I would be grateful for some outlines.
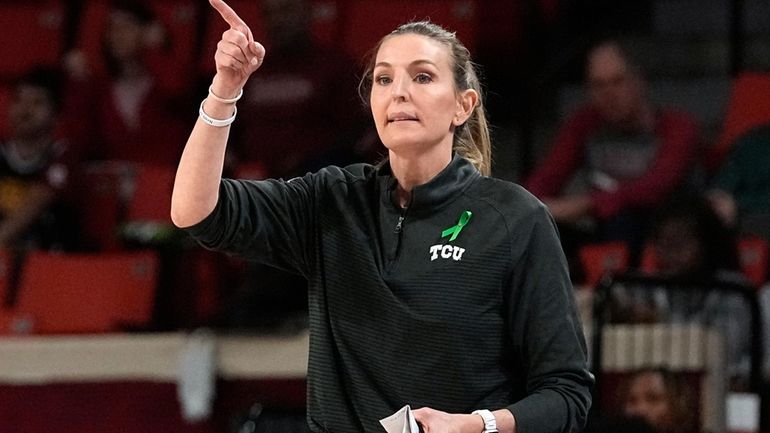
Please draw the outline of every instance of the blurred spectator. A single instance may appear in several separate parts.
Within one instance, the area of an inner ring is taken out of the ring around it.
[[[68,111],[70,128],[84,143],[84,157],[88,160],[120,160],[171,165],[176,164],[187,135],[187,130],[180,120],[180,114],[175,108],[186,89],[180,87],[179,80],[161,80],[169,72],[161,73],[162,67],[174,71],[173,66],[155,60],[162,55],[162,46],[169,43],[163,29],[150,8],[140,1],[116,0],[111,4],[107,26],[103,34],[103,59],[97,59],[105,65],[102,73],[99,62],[88,59],[85,53],[76,50],[66,54],[65,63],[71,82]]]
[[[697,407],[692,397],[694,393],[688,387],[683,377],[665,369],[646,369],[637,372],[629,379],[622,409],[625,416],[641,418],[648,423],[659,433],[694,433],[698,432]]]
[[[142,173],[162,172],[164,167],[175,168],[196,114],[177,108],[191,106],[186,100],[196,79],[189,65],[177,64],[178,58],[172,56],[174,44],[179,42],[169,38],[167,30],[156,15],[153,2],[143,0],[110,0],[103,28],[97,18],[90,26],[82,28],[81,46],[66,54],[64,62],[68,77],[68,90],[65,109],[66,130],[84,144],[77,149],[88,168],[110,173],[110,179],[119,185],[107,189],[118,196],[114,206],[115,227],[108,233],[118,233],[120,248],[155,248],[161,255],[161,282],[155,305],[154,328],[168,330],[188,323],[186,315],[176,313],[193,302],[176,302],[182,292],[189,293],[191,276],[197,263],[186,261],[192,254],[181,245],[176,232],[160,221],[131,221],[131,199],[140,191]],[[164,184],[156,184],[142,202],[144,211],[153,212],[169,201],[170,191],[162,203],[151,200],[163,194]],[[89,38],[99,39],[101,50],[90,50]],[[108,160],[110,164],[91,164]],[[86,10],[91,4],[86,2],[82,5]],[[162,217],[168,219],[167,211]]]
[[[634,255],[638,253],[651,210],[659,206],[683,183],[694,164],[699,139],[696,124],[690,116],[668,109],[655,107],[648,97],[645,82],[639,69],[618,42],[610,41],[598,45],[589,52],[587,63],[587,83],[590,101],[567,120],[559,132],[550,154],[524,185],[548,205],[560,228],[568,255],[572,255],[582,241],[627,241]]]
[[[646,243],[648,247],[644,272],[651,275],[681,281],[697,282],[706,285],[720,281],[745,282],[739,271],[735,236],[721,221],[705,200],[695,197],[672,200],[656,218]],[[618,320],[633,323],[663,321],[669,320],[680,323],[692,319],[694,315],[713,316],[720,307],[726,307],[716,294],[705,289],[700,293],[678,291],[634,290],[619,292],[613,298],[616,311],[614,315]]]
[[[74,213],[66,199],[72,173],[66,141],[56,139],[55,134],[61,101],[61,87],[58,72],[42,69],[34,69],[19,79],[14,86],[8,113],[9,136],[0,142],[0,248],[29,249],[33,248],[56,249],[76,248],[78,236]]]
[[[646,323],[695,324],[721,330],[724,334],[727,348],[728,372],[734,390],[744,389],[748,384],[751,363],[752,315],[752,306],[742,293],[722,290],[720,286],[725,284],[746,286],[746,294],[752,293],[747,280],[739,271],[735,234],[722,223],[704,198],[679,198],[668,204],[657,218],[648,242],[654,254],[654,268],[645,270],[655,276],[667,278],[671,283],[652,286],[636,287],[632,285],[615,287],[610,296],[613,323]],[[677,283],[686,283],[690,288],[680,287]]]
[[[313,41],[310,30],[311,4],[306,0],[265,0],[261,2],[267,33],[266,48],[269,59],[246,85],[240,111],[244,117],[237,125],[243,128],[235,131],[236,138],[232,150],[237,161],[259,161],[266,167],[266,177],[289,177],[319,168],[331,162],[340,165],[358,160],[358,156],[352,154],[365,124],[362,108],[355,91],[356,63],[343,55],[340,50],[320,46]]]
[[[706,200],[696,197],[678,198],[666,205],[656,219],[648,244],[652,246],[655,256],[655,273],[662,276],[701,281],[716,279],[741,280],[735,233],[722,222]]]
[[[741,136],[732,147],[732,151],[723,166],[715,177],[712,188],[709,192],[709,198],[718,213],[726,223],[736,226],[741,234],[753,234],[763,236],[770,241],[770,169],[770,125],[766,125],[754,129]]]

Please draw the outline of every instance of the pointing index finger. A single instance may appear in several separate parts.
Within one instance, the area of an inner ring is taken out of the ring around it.
[[[218,11],[221,16],[233,29],[238,30],[248,35],[251,40],[251,31],[247,25],[237,14],[233,9],[222,0],[208,0],[214,9]]]

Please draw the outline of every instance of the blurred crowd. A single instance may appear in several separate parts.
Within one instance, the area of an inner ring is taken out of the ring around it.
[[[161,270],[152,322],[145,327],[154,331],[199,326],[293,330],[304,328],[306,296],[303,279],[264,267],[216,255],[191,244],[168,220],[168,203],[175,167],[212,74],[212,45],[222,30],[209,23],[209,11],[195,2],[104,1],[73,3],[68,15],[78,17],[58,62],[4,75],[0,137],[0,247],[15,256],[20,267],[30,250],[107,254],[114,251],[154,249],[161,255]],[[643,68],[620,38],[595,39],[584,55],[585,101],[559,124],[544,157],[521,170],[518,181],[547,205],[557,223],[575,284],[585,290],[597,284],[585,254],[589,247],[608,246],[607,251],[621,251],[622,263],[599,261],[600,272],[639,270],[647,275],[701,282],[710,288],[725,281],[756,289],[756,298],[765,312],[770,308],[767,284],[770,226],[770,111],[730,128],[730,139],[717,144],[705,139],[693,114],[652,102]],[[356,91],[359,53],[328,42],[346,31],[318,27],[325,10],[309,0],[232,1],[245,18],[259,19],[255,36],[267,47],[267,60],[246,86],[228,150],[224,175],[238,178],[292,177],[327,165],[377,161],[385,155]],[[646,421],[637,431],[696,431],[690,407],[671,372],[652,368],[629,379],[621,414]],[[503,129],[519,120],[525,108],[502,99],[522,90],[525,67],[513,67],[507,80],[510,59],[494,50],[508,34],[492,27],[478,38],[480,61],[489,81],[491,120]],[[660,319],[659,296],[644,298],[626,297],[620,313],[626,322],[649,323]],[[689,296],[681,310],[669,305],[668,316],[688,317],[707,308],[708,299]],[[770,95],[770,75],[758,74],[747,92]],[[551,2],[542,2],[539,15],[546,30],[559,14]],[[520,37],[504,53],[536,61]],[[2,305],[11,309],[22,294],[12,289],[5,293]],[[517,158],[513,148],[499,141],[496,148]],[[478,12],[490,22],[492,13]],[[635,428],[626,421],[624,431]]]

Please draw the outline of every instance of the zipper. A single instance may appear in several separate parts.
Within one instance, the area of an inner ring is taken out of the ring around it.
[[[399,218],[394,230],[394,233],[399,234],[401,233],[403,225],[404,218],[404,214],[402,213],[399,217]]]
[[[403,208],[396,224],[393,231],[396,237],[395,242],[396,242],[395,247],[393,252],[393,256],[391,256],[391,266],[393,266],[397,261],[399,257],[401,248],[405,219],[407,208]]]

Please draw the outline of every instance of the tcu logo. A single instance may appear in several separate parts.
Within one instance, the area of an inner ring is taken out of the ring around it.
[[[451,258],[456,261],[460,261],[466,249],[451,245],[443,245],[439,244],[430,247],[431,261],[433,261],[440,257],[444,259],[448,259]]]

